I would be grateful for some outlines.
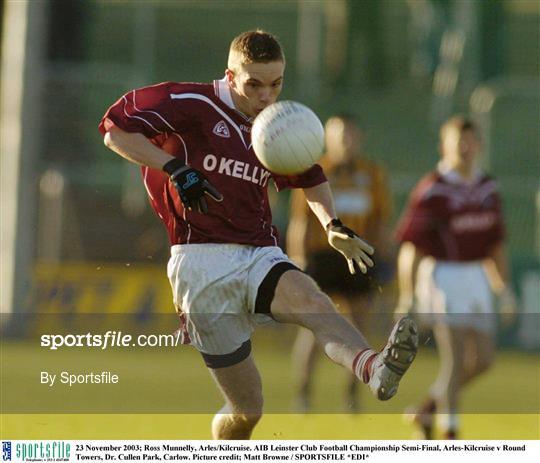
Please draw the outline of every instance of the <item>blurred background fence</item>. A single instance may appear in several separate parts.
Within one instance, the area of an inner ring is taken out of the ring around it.
[[[131,291],[140,290],[151,282],[168,291],[164,267],[168,253],[166,234],[148,204],[137,167],[121,160],[104,147],[96,126],[108,106],[129,89],[162,81],[210,81],[223,75],[230,40],[239,32],[259,27],[277,34],[288,55],[284,98],[299,100],[314,108],[323,120],[338,110],[357,113],[367,135],[367,152],[388,168],[395,202],[395,220],[413,184],[437,163],[437,126],[455,111],[472,113],[484,129],[486,166],[501,181],[515,281],[525,311],[540,314],[540,187],[540,3],[535,0],[179,0],[131,1],[101,0],[5,0],[2,4],[2,83],[3,87],[2,140],[2,311],[51,310],[51,304],[77,311],[83,294],[89,294],[88,282],[105,269],[104,281],[113,286],[118,265],[140,282]],[[526,322],[507,337],[525,347],[539,347],[538,328]],[[275,196],[274,218],[283,233],[286,229],[288,196]],[[150,310],[169,311],[173,305],[149,299]],[[146,279],[140,274],[158,264],[161,271]],[[22,82],[20,111],[12,111]]]

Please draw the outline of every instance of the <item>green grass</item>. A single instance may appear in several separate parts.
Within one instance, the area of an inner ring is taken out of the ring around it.
[[[4,439],[208,439],[212,413],[220,407],[221,399],[198,354],[192,348],[170,349],[139,349],[96,351],[89,349],[48,351],[33,344],[18,342],[2,342],[2,401],[1,434]],[[398,397],[386,403],[376,402],[362,387],[360,399],[363,413],[357,415],[343,414],[343,391],[345,387],[345,372],[322,357],[317,365],[317,379],[314,390],[313,414],[301,415],[289,413],[293,395],[293,382],[289,357],[290,333],[270,330],[257,337],[254,343],[255,356],[263,378],[266,414],[257,428],[253,437],[259,439],[407,439],[412,437],[412,428],[401,419],[402,408],[420,400],[436,374],[437,360],[433,350],[424,349],[403,381]],[[466,390],[462,399],[462,437],[468,439],[540,439],[540,375],[539,356],[514,352],[501,352],[494,367]],[[63,370],[79,373],[108,370],[118,373],[121,379],[119,385],[63,386],[50,387],[39,384],[39,372],[44,370],[58,373]]]
[[[9,415],[1,416],[2,439],[122,439],[182,439],[187,440],[210,439],[210,423],[213,415],[199,414],[150,414],[96,415],[89,414],[67,415]],[[379,414],[362,415],[322,414],[299,415],[293,414],[266,414],[251,437],[258,439],[306,440],[311,439],[338,440],[361,440],[412,439],[414,430],[396,414],[385,415]],[[498,414],[477,415],[467,414],[462,416],[462,439],[529,440],[540,439],[539,414],[516,415]]]

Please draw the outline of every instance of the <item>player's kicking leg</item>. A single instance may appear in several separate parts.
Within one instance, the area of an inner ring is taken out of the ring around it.
[[[397,391],[400,380],[412,363],[416,355],[418,344],[418,334],[416,325],[411,318],[405,317],[396,323],[389,337],[386,345],[373,361],[371,378],[368,384],[373,394],[377,396],[379,400],[387,400],[394,396]]]
[[[417,328],[410,318],[399,319],[390,335],[387,344],[380,353],[372,350],[362,334],[351,325],[335,308],[329,297],[320,290],[314,280],[302,272],[292,270],[284,273],[279,280],[270,308],[272,314],[277,321],[301,325],[311,330],[327,355],[335,362],[353,371],[356,376],[369,386],[374,395],[380,400],[389,400],[397,391],[400,380],[415,358],[418,342]]]

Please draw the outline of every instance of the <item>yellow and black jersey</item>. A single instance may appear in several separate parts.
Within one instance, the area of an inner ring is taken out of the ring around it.
[[[381,166],[369,160],[359,159],[349,166],[342,166],[331,169],[324,169],[333,193],[337,215],[343,223],[369,242],[376,242],[380,225],[388,221],[392,212],[392,202],[385,171]],[[319,251],[328,250],[328,244],[326,234],[314,214],[310,211],[302,191],[296,190],[292,192],[290,217],[291,223],[305,222],[305,234],[303,238],[303,250],[306,255]]]

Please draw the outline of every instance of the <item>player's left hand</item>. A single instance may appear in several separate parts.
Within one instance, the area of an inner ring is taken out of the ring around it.
[[[367,273],[368,267],[373,267],[374,263],[370,256],[374,254],[374,248],[364,241],[351,229],[343,225],[339,219],[334,219],[327,224],[326,228],[329,244],[346,258],[350,273],[355,275],[357,266],[363,274]]]

